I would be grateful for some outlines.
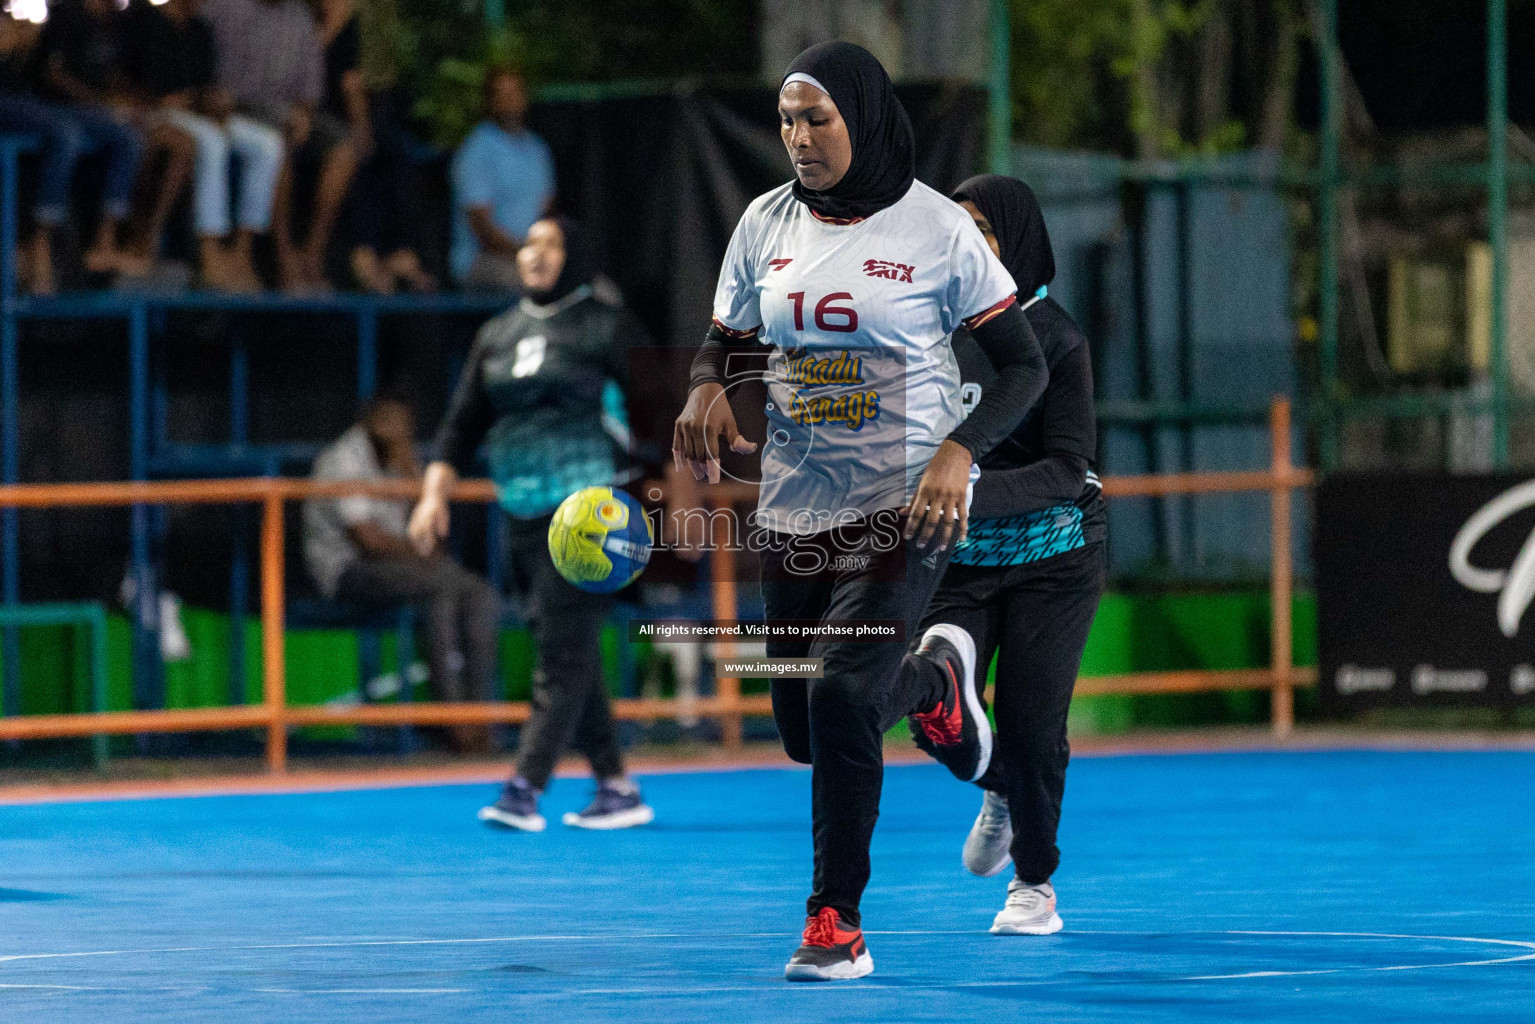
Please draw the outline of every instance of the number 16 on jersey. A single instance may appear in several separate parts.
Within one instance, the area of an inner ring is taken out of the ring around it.
[[[850,292],[835,292],[826,295],[816,302],[813,309],[814,324],[817,329],[828,332],[854,333],[858,326],[857,311],[850,306],[834,304],[854,299]],[[796,331],[805,331],[804,318],[805,292],[800,291],[787,294],[793,305],[794,325]]]

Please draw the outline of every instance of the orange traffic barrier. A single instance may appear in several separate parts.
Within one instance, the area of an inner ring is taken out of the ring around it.
[[[0,740],[166,732],[212,731],[265,728],[268,769],[275,774],[286,770],[288,729],[314,725],[436,725],[526,722],[530,709],[526,702],[482,703],[407,702],[340,707],[287,705],[284,669],[285,641],[284,505],[287,501],[353,495],[406,498],[419,494],[418,482],[313,481],[304,479],[254,478],[250,479],[0,485],[0,506],[33,508],[149,504],[209,504],[254,503],[262,505],[260,548],[263,693],[262,704],[221,708],[38,715],[0,718]],[[1315,483],[1311,471],[1291,466],[1289,402],[1275,399],[1270,414],[1272,459],[1268,471],[1104,478],[1105,497],[1269,491],[1271,495],[1272,582],[1271,587],[1273,655],[1269,669],[1145,673],[1081,679],[1078,694],[1163,693],[1265,688],[1272,691],[1272,725],[1283,736],[1293,727],[1293,687],[1316,683],[1315,669],[1295,669],[1291,657],[1293,583],[1290,504],[1293,491]],[[768,695],[742,695],[739,679],[722,678],[713,697],[692,700],[624,699],[614,701],[615,718],[639,720],[695,715],[720,719],[725,746],[740,747],[744,717],[772,713]],[[713,615],[722,622],[734,621],[739,611],[733,549],[728,542],[712,550]],[[755,488],[732,483],[700,488],[702,502],[721,509],[755,499]],[[491,482],[470,479],[455,486],[452,500],[483,503],[496,500]],[[715,645],[721,659],[734,654],[734,643],[724,639]]]

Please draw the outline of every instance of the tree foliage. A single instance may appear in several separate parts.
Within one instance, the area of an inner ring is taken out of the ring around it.
[[[494,31],[487,24],[482,0],[399,0],[401,24],[399,54],[403,83],[415,98],[415,114],[430,124],[439,144],[452,145],[475,121],[480,84],[487,66],[504,63],[523,71],[532,86],[557,82],[595,82],[638,79],[735,78],[751,75],[757,64],[757,5],[753,2],[705,0],[505,0],[504,26]]]
[[[1306,6],[1314,0],[1011,0],[1014,134],[1017,139],[1047,146],[1111,151],[1145,157],[1220,152],[1252,145],[1281,146],[1288,133],[1299,55],[1307,37]],[[520,68],[533,84],[649,79],[754,79],[758,66],[758,3],[745,0],[504,0],[505,20],[499,31],[488,29],[482,0],[394,0],[400,7],[399,57],[403,83],[415,98],[415,111],[442,145],[454,145],[477,117],[479,85],[486,67],[496,62]]]
[[[1040,145],[1113,150],[1140,157],[1226,151],[1247,145],[1281,146],[1286,134],[1303,36],[1302,0],[1012,0],[1014,137]]]

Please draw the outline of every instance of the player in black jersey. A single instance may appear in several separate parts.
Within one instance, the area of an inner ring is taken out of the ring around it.
[[[964,863],[972,873],[992,877],[1013,862],[1016,876],[991,930],[997,934],[1050,934],[1062,928],[1050,879],[1060,860],[1056,840],[1068,758],[1067,713],[1090,626],[1104,585],[1106,515],[1094,466],[1096,442],[1091,363],[1086,338],[1068,314],[1047,294],[1055,264],[1039,204],[1027,184],[1004,176],[984,175],[967,180],[952,195],[970,214],[1015,281],[1019,299],[1045,354],[1050,377],[1044,395],[1013,432],[983,458],[971,505],[968,540],[956,549],[921,626],[956,625],[973,636],[978,655],[975,684],[984,687],[987,666],[997,654],[994,700],[997,733],[991,766],[977,782],[985,791],[982,809],[964,846]],[[966,331],[953,336],[966,406],[981,399],[996,373]],[[931,747],[922,730],[913,730],[920,746]]]

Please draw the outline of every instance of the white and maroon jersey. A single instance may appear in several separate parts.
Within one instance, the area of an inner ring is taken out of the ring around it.
[[[815,533],[856,516],[907,505],[938,446],[963,417],[959,375],[949,337],[962,322],[977,327],[1013,300],[1015,282],[990,250],[967,212],[928,186],[916,181],[901,200],[869,217],[850,221],[824,219],[796,199],[788,184],[755,199],[745,212],[729,244],[714,298],[714,323],[735,338],[756,337],[771,348],[768,367],[767,438],[763,448],[759,522],[768,529],[799,534]]]

